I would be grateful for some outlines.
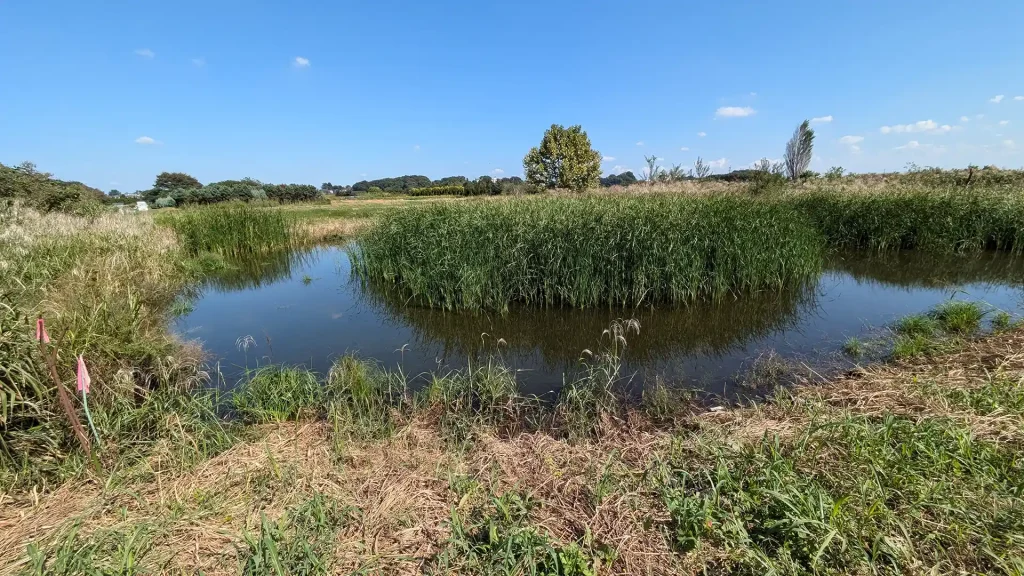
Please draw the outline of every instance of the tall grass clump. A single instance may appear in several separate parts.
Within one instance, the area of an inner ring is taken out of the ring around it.
[[[631,196],[586,198],[568,197],[522,198],[499,202],[441,203],[420,209],[407,209],[384,214],[351,252],[354,273],[369,281],[395,285],[402,293],[424,305],[451,309],[505,309],[511,302],[582,307],[681,301],[799,285],[816,275],[822,266],[822,239],[809,220],[784,202],[732,196],[695,198],[678,195]]]
[[[863,193],[825,189],[789,197],[792,203],[813,219],[831,247],[839,248],[868,249],[878,251],[917,249],[939,252],[962,252],[994,249],[1018,252],[1024,250],[1024,194],[1011,190],[949,188],[893,187],[882,191]]]
[[[329,372],[326,383],[327,407],[327,416],[332,425],[336,438],[351,436],[364,439],[385,437],[395,430],[397,416],[408,404],[406,381],[402,375],[385,371],[370,361],[360,360],[349,354],[337,361]]]
[[[187,209],[161,217],[176,233],[182,245],[192,255],[208,252],[231,257],[258,255],[290,247],[295,239],[295,229],[291,220],[280,210],[264,209],[240,203],[226,205]]]
[[[281,366],[269,366],[257,369],[233,391],[231,398],[233,407],[244,421],[254,423],[280,422],[298,419],[306,415],[317,414],[321,410],[324,392],[321,382],[317,379],[316,374],[305,369]]]

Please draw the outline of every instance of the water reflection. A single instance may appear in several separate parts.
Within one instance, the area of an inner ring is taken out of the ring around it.
[[[411,327],[416,343],[422,346],[440,346],[445,357],[477,357],[490,354],[497,350],[519,357],[538,354],[544,367],[551,369],[562,367],[578,358],[583,350],[599,346],[601,333],[617,318],[636,318],[643,326],[639,334],[630,336],[626,357],[631,362],[663,361],[679,355],[719,355],[738,346],[792,326],[800,318],[800,311],[814,306],[817,285],[781,292],[762,292],[738,298],[729,296],[711,301],[700,301],[678,306],[665,307],[569,309],[561,308],[512,307],[507,313],[455,312],[412,306],[386,287],[362,285],[364,299],[381,318],[393,325]]]
[[[413,306],[380,286],[363,286],[349,275],[349,260],[343,248],[333,247],[311,251],[275,254],[253,262],[241,262],[208,283],[191,313],[178,319],[176,328],[188,338],[197,338],[218,359],[230,382],[233,369],[269,362],[301,364],[324,373],[336,357],[349,352],[376,359],[390,368],[400,367],[408,374],[462,367],[472,359],[497,353],[517,371],[526,391],[544,392],[558,386],[578,365],[582,350],[598,348],[602,331],[616,318],[638,318],[642,327],[639,335],[631,336],[625,354],[626,367],[642,381],[659,378],[716,391],[761,353],[771,349],[784,357],[806,359],[834,353],[847,338],[886,325],[902,315],[923,312],[950,298],[980,300],[1016,313],[1024,281],[1024,259],[1001,253],[931,256],[907,252],[885,256],[837,255],[816,282],[796,291],[767,292],[677,306],[584,309],[514,307],[505,314],[449,312]],[[245,354],[235,348],[236,338],[252,334],[258,345]]]

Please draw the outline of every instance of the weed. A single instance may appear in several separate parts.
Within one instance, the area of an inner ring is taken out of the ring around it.
[[[488,506],[478,507],[465,516],[453,509],[450,522],[451,533],[442,552],[434,559],[436,572],[466,574],[536,574],[548,576],[594,576],[594,561],[579,543],[561,544],[554,542],[543,532],[529,524],[529,512],[537,504],[530,497],[510,492],[492,498]]]
[[[999,310],[992,317],[991,324],[993,329],[998,330],[1005,330],[1011,327],[1013,320],[1012,315],[1005,311]]]
[[[153,567],[147,566],[145,560],[152,547],[151,535],[152,529],[146,525],[133,525],[122,528],[99,529],[87,535],[82,535],[80,523],[72,523],[52,545],[43,547],[37,544],[30,544],[28,548],[28,564],[21,573],[25,576],[55,576],[102,575],[115,574],[123,576],[131,576],[153,573]]]
[[[324,389],[314,373],[302,369],[279,366],[270,366],[254,370],[235,390],[231,396],[233,407],[241,418],[248,422],[276,422],[299,419],[304,415],[316,414],[323,407]]]
[[[859,358],[864,354],[865,348],[864,343],[856,337],[849,337],[843,345],[843,351],[848,355],[854,358]]]
[[[345,356],[336,362],[328,374],[326,385],[328,419],[332,425],[336,439],[349,435],[361,438],[380,438],[391,434],[395,426],[395,413],[401,411],[407,403],[407,390],[405,380],[400,375],[382,371],[372,363],[359,360],[352,356]]]
[[[275,522],[268,519],[263,513],[260,517],[260,531],[258,535],[245,534],[246,550],[242,551],[243,561],[242,574],[246,576],[322,575],[331,574],[335,536],[338,530],[346,525],[353,517],[355,510],[341,506],[335,501],[321,494],[316,494],[301,505],[289,510],[285,516]]]
[[[980,304],[974,302],[960,301],[950,301],[940,305],[933,310],[932,315],[937,321],[939,326],[943,331],[960,335],[968,335],[978,331],[983,317],[985,313]]]

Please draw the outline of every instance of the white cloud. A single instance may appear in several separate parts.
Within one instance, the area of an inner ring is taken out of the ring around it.
[[[964,123],[968,123],[970,120],[970,118],[966,116],[961,116],[960,118],[960,122]]]
[[[415,144],[413,147],[413,150],[416,151],[420,151],[421,147],[419,144]]]
[[[609,156],[604,156],[602,159],[603,162],[611,162],[615,160],[615,157]]]
[[[811,119],[811,123],[829,123],[833,121],[833,116],[828,115],[821,117],[815,117]]]
[[[1012,139],[1007,139],[1002,142],[1002,143],[1005,147],[1009,148],[1013,148],[1015,147],[1015,143]]]
[[[710,167],[720,169],[725,167],[728,163],[727,159],[723,157],[717,160],[710,161],[706,164]]]
[[[846,135],[839,139],[839,143],[850,145],[854,145],[858,144],[864,140],[864,136]]]
[[[293,65],[298,68],[306,68],[310,66],[310,60],[304,57],[298,56],[293,60]]]
[[[1016,101],[1024,101],[1024,95],[1018,95],[1020,96],[1015,96],[1014,99]]]
[[[995,96],[989,100],[990,102],[998,104],[999,103],[1004,99],[1004,95],[999,94]]]
[[[1009,124],[1009,120],[1002,120],[998,122],[1000,126],[1004,126]]]
[[[204,57],[197,57],[199,58],[194,58],[190,61],[197,67],[201,67],[205,66],[206,62],[206,61]]]
[[[706,136],[707,134],[708,133],[702,131],[697,133],[697,136],[702,138]]]
[[[148,136],[141,136],[135,140],[135,143],[145,145],[152,145],[158,142],[152,138]]]
[[[630,168],[620,165],[614,165],[608,173],[615,174],[621,174],[625,172],[631,171]]]
[[[143,48],[141,49],[137,49],[133,52],[137,55],[141,57],[151,59],[155,57],[155,53],[151,50],[147,48]]]
[[[644,142],[642,141],[638,141],[637,143],[636,141],[636,146],[644,146]]]
[[[721,107],[716,110],[716,117],[730,118],[731,117],[744,117],[751,116],[757,112],[751,107],[735,107],[729,106],[727,107]]]
[[[953,127],[947,124],[939,125],[933,120],[929,119],[916,122],[912,124],[900,124],[889,126],[883,126],[879,129],[882,134],[899,133],[908,133],[921,132],[935,134],[944,134],[953,130]],[[960,121],[965,121],[963,116]]]
[[[911,149],[917,149],[922,147],[919,141],[914,140],[910,140],[906,145],[900,146],[895,147],[896,150]]]
[[[493,174],[498,175],[504,174],[504,170],[499,168],[495,168],[492,172]]]
[[[757,92],[751,92],[748,94],[752,97],[756,97],[757,96]]]
[[[691,148],[683,146],[685,147],[681,147],[680,150],[685,152],[691,150],[689,149]]]

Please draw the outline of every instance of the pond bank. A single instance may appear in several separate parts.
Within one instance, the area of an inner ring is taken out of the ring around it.
[[[1019,489],[1022,470],[1018,454],[1024,443],[1024,331],[1015,329],[961,345],[955,352],[896,365],[879,365],[816,385],[801,386],[752,407],[680,413],[658,422],[637,411],[602,421],[593,438],[576,442],[537,432],[508,435],[483,425],[470,445],[460,448],[446,440],[437,414],[424,413],[378,439],[361,439],[318,419],[247,428],[232,448],[187,470],[161,472],[143,468],[110,481],[90,477],[37,499],[7,497],[0,520],[0,575],[31,565],[23,552],[32,541],[51,562],[87,551],[95,566],[114,567],[132,551],[138,572],[237,573],[244,566],[275,557],[289,573],[312,561],[340,574],[358,570],[402,574],[550,568],[561,574],[667,574],[764,570],[857,572],[885,566],[898,572],[1008,572],[1017,567],[1024,547],[1024,508]]]

